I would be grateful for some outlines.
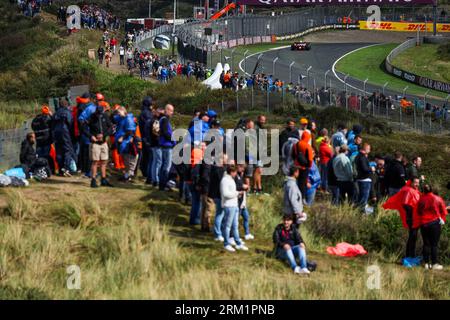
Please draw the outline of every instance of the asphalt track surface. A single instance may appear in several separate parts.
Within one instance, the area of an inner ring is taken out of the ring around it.
[[[327,75],[327,87],[331,86],[339,91],[345,91],[345,85],[343,82],[345,75],[336,71],[336,75],[333,73],[332,69],[335,62],[344,55],[358,49],[377,44],[368,42],[369,43],[312,43],[312,47],[310,51],[293,51],[289,48],[281,48],[264,52],[261,61],[260,67],[257,71],[268,75],[272,74],[276,80],[278,78],[288,84],[291,80],[290,63],[295,62],[292,68],[292,82],[296,83],[302,77],[301,84],[312,90],[315,81],[316,88],[320,88],[325,86],[325,73],[330,70]],[[362,95],[364,85],[363,81],[349,77],[346,80],[348,93],[354,92]],[[252,73],[255,67],[259,54],[256,54],[248,57],[246,64],[247,66],[246,73]],[[384,87],[367,83],[366,88],[367,94],[377,91],[382,92]],[[401,92],[389,90],[387,85],[385,90],[385,94],[394,98],[403,94]],[[427,101],[441,105],[442,101],[427,98]],[[275,73],[273,73],[273,62],[278,56],[278,60],[275,63]],[[407,94],[406,95],[410,100],[417,96]],[[244,69],[245,62],[241,61],[241,68]],[[312,67],[308,74],[307,68]],[[371,74],[368,74],[369,79]],[[335,76],[337,75],[340,79]]]

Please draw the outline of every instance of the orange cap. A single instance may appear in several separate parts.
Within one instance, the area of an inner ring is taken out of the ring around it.
[[[307,125],[308,124],[308,120],[305,118],[301,118],[300,120],[300,124],[305,125]]]

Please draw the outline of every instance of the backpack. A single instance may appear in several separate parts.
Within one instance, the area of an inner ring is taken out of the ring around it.
[[[301,152],[299,152],[299,143],[296,143],[293,147],[292,153],[293,159],[293,161],[297,161],[300,166],[304,167],[308,167],[309,165],[309,163],[305,155]]]
[[[153,121],[151,129],[152,135],[156,136],[157,137],[161,136],[160,135],[160,121],[158,120],[154,121]]]
[[[283,162],[282,169],[284,174],[288,176],[290,168],[294,165],[293,148],[298,142],[297,138],[296,140],[291,138],[283,144],[282,149],[281,155],[281,159]]]

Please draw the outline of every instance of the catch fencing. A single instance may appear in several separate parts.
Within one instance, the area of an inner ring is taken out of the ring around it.
[[[4,130],[0,130],[0,170],[5,170],[15,166],[19,164],[20,160],[19,158],[20,154],[21,142],[25,139],[27,134],[31,131],[31,120],[24,123],[20,128]]]

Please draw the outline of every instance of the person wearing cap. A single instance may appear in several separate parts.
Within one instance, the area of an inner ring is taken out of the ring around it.
[[[85,135],[86,134],[81,134],[80,145],[80,152],[79,161],[81,170],[85,175],[86,177],[90,177],[90,172],[91,166],[89,158],[89,146],[91,142],[91,138]],[[78,126],[80,128],[88,122],[91,115],[95,113],[97,109],[97,105],[93,103],[90,99],[90,93],[86,93],[82,96],[83,100],[81,106],[79,107]]]
[[[347,127],[343,124],[339,124],[336,133],[332,135],[331,140],[333,148],[337,151],[342,145],[346,145],[347,146],[348,144],[346,136],[347,132]]]
[[[124,175],[120,180],[127,182],[131,182],[133,177],[135,176],[135,170],[137,165],[138,157],[138,144],[141,142],[139,138],[136,133],[137,127],[133,113],[128,113],[124,107],[121,107],[118,112],[118,116],[116,116],[117,130],[115,136],[115,140],[117,144],[119,153],[121,154],[124,160],[125,167],[124,171]]]
[[[306,249],[304,241],[301,236],[299,230],[294,225],[294,217],[290,214],[285,214],[283,217],[283,223],[277,225],[273,233],[274,250],[277,258],[281,260],[287,260],[290,266],[295,274],[309,274],[310,272],[307,268],[307,264]],[[300,261],[298,265],[297,259]]]
[[[194,124],[189,130],[191,144],[197,144],[203,141],[206,135],[210,128],[209,122],[209,118],[208,113],[202,112],[198,115],[198,119],[194,120]]]
[[[50,108],[46,105],[42,105],[41,113],[32,120],[31,126],[36,137],[36,152],[38,157],[47,159],[48,162],[53,173],[55,172],[55,168],[53,160],[50,155],[50,151],[52,146],[53,140],[51,129],[53,120],[52,119],[52,114]]]
[[[311,138],[311,131],[308,128],[309,121],[305,118],[304,117],[300,119],[300,126],[298,130],[299,134],[299,138],[301,139],[303,135],[303,131],[304,133],[305,131],[309,133]],[[311,145],[312,145],[312,143],[311,139],[310,139],[308,143]]]
[[[211,109],[212,110],[208,110],[207,113],[206,113],[209,119],[209,121],[210,127],[213,121],[217,120],[218,115],[216,111]]]

